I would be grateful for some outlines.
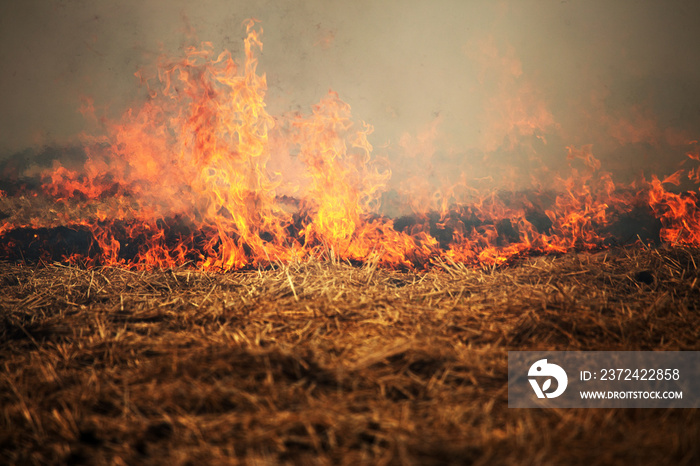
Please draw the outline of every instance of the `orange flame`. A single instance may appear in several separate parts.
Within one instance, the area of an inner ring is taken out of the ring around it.
[[[96,247],[66,259],[91,264],[109,264],[137,268],[165,268],[189,264],[205,270],[230,270],[325,254],[332,259],[372,261],[391,267],[412,267],[440,259],[471,264],[501,264],[521,254],[590,250],[606,245],[605,227],[636,206],[646,206],[662,224],[661,240],[676,244],[700,245],[700,213],[697,190],[674,194],[663,186],[682,184],[685,170],[660,180],[655,176],[637,188],[616,186],[589,146],[567,148],[571,176],[553,177],[547,190],[513,198],[494,192],[484,194],[462,182],[433,195],[439,218],[423,210],[410,225],[399,228],[394,220],[380,216],[378,207],[392,172],[381,167],[367,138],[373,127],[353,121],[349,106],[332,90],[305,116],[297,116],[290,121],[268,115],[265,104],[266,76],[258,73],[256,53],[262,49],[261,31],[251,19],[246,22],[245,59],[241,70],[227,51],[215,56],[211,43],[187,49],[184,59],[159,63],[158,85],[149,89],[149,100],[139,108],[129,109],[118,122],[107,122],[105,136],[86,139],[87,160],[80,172],[57,165],[44,173],[43,193],[53,201],[53,208],[37,213],[18,210],[0,226],[0,236],[18,228],[48,228],[63,225],[90,230]],[[305,194],[291,208],[280,193],[282,180],[267,167],[276,146],[269,141],[280,122],[291,131],[286,143],[305,168]],[[542,109],[538,126],[552,125],[551,115]],[[687,179],[700,183],[700,170],[696,167],[687,171]],[[468,193],[472,201],[454,204],[458,192]],[[84,102],[83,111],[94,114],[92,101]],[[689,160],[700,161],[697,151],[688,153]],[[0,191],[0,203],[13,201]]]

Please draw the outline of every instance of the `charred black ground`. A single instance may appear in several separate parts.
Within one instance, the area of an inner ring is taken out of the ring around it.
[[[22,227],[11,229],[0,237],[0,260],[25,264],[65,262],[72,257],[74,263],[96,266],[103,265],[100,258],[102,251],[90,228],[78,224],[38,228]],[[179,244],[186,244],[188,253],[182,265],[198,263],[204,254],[204,246],[216,232],[198,228],[182,215],[149,221],[109,220],[93,223],[99,228],[109,230],[112,237],[120,243],[119,259],[135,265],[140,252],[152,246],[153,236],[162,231],[163,236],[158,245],[175,253]],[[456,233],[468,236],[476,232],[478,236],[488,237],[487,230],[495,230],[497,234],[492,246],[503,247],[520,242],[521,230],[507,219],[495,221],[482,216],[472,206],[462,206],[451,210],[446,216],[433,211],[423,215],[402,216],[392,221],[396,231],[414,236],[424,232],[437,240],[439,250],[446,251],[455,240]],[[628,245],[640,241],[646,244],[660,245],[659,233],[663,225],[648,206],[637,205],[631,207],[628,212],[612,212],[609,224],[589,225],[601,236],[595,245],[576,243],[578,251]],[[525,211],[527,219],[538,233],[552,235],[552,223],[545,213],[556,196],[552,193],[525,193],[499,192],[499,201],[508,207]],[[61,201],[55,205],[51,200],[40,201],[21,195],[3,201],[0,214],[9,217],[13,211],[21,209],[18,205],[37,203],[46,208],[73,204],[66,209],[79,209],[79,200]],[[290,242],[294,240],[311,220],[301,209],[286,228]],[[425,258],[408,256],[407,260],[416,268],[422,269],[431,267]],[[279,202],[293,209],[299,209],[299,200],[283,197]],[[258,234],[265,241],[270,241],[273,236],[263,231]],[[536,255],[544,252],[533,248],[527,255]]]

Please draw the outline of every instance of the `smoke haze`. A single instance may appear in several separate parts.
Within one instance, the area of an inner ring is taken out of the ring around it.
[[[262,21],[264,47],[258,68],[268,76],[268,110],[273,116],[287,112],[306,112],[332,89],[351,105],[354,117],[375,126],[370,138],[376,153],[390,158],[396,186],[417,177],[430,178],[435,185],[447,180],[458,164],[475,178],[492,176],[495,167],[532,168],[534,158],[554,167],[566,163],[566,147],[593,144],[593,152],[617,176],[635,175],[641,170],[673,172],[689,141],[700,138],[700,62],[698,58],[700,4],[692,1],[645,2],[633,1],[370,1],[164,1],[148,0],[113,2],[40,0],[3,3],[0,9],[0,154],[6,156],[31,147],[73,145],[81,132],[99,132],[98,124],[85,119],[78,110],[87,97],[93,99],[97,114],[115,117],[148,95],[133,73],[154,74],[158,55],[178,56],[185,45],[209,40],[217,51],[228,49],[240,61],[245,33],[242,21],[253,16]]]

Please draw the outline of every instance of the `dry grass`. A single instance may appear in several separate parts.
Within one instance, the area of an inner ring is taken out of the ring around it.
[[[82,269],[57,265],[34,267],[3,264],[0,273],[0,457],[11,463],[97,463],[138,464],[161,463],[446,464],[591,464],[700,464],[700,421],[697,410],[627,409],[507,409],[507,351],[542,349],[573,350],[700,350],[699,250],[630,248],[590,254],[529,258],[503,269],[475,270],[448,263],[424,273],[396,272],[374,267],[312,262],[261,271],[213,274],[184,270],[133,272],[114,268]]]

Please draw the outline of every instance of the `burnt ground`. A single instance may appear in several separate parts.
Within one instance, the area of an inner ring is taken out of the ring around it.
[[[700,306],[700,250],[681,248],[645,248],[637,246],[584,254],[524,258],[503,268],[479,269],[440,263],[428,272],[397,272],[376,267],[314,261],[263,270],[218,274],[183,269],[143,272],[108,267],[88,269],[59,265],[0,264],[0,458],[9,463],[132,464],[242,463],[353,464],[700,464],[700,418],[697,409],[508,409],[507,404],[507,350],[699,350]]]

